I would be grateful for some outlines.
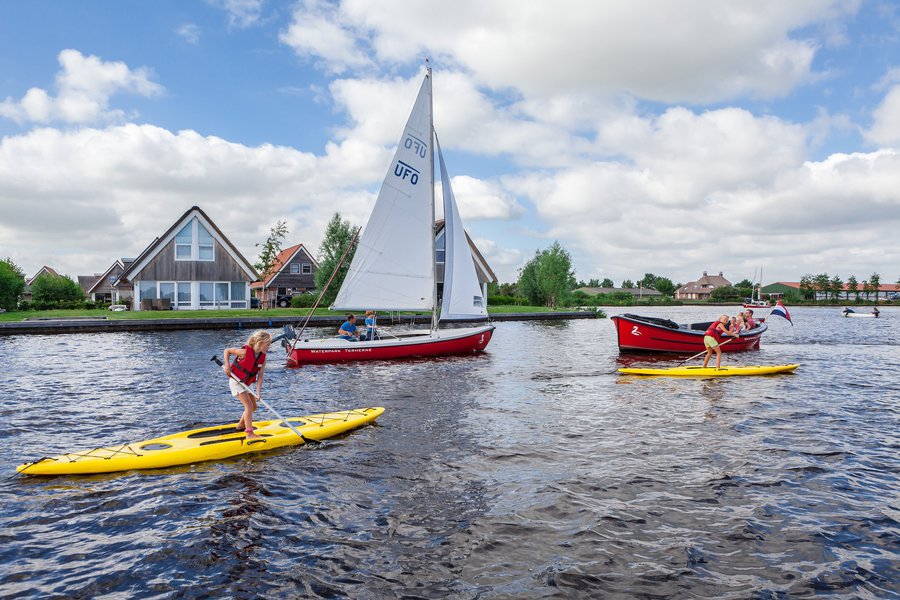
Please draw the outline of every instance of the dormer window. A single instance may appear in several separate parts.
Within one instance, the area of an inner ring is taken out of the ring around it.
[[[193,218],[175,235],[175,261],[214,261],[214,246],[213,237],[197,218]]]
[[[437,263],[445,263],[445,230],[442,230],[435,242],[435,258]]]

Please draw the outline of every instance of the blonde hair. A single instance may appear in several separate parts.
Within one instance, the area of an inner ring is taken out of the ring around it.
[[[247,341],[247,345],[251,346],[255,350],[253,351],[258,351],[260,346],[265,343],[271,343],[272,335],[268,332],[263,330],[259,330],[254,332]]]

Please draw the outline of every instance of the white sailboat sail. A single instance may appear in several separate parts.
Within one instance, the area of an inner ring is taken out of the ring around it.
[[[434,309],[434,179],[432,139],[432,85],[430,71],[426,75],[369,219],[360,239],[346,277],[332,307],[339,310],[363,310],[369,308],[379,310],[430,311]]]
[[[487,316],[486,306],[476,272],[470,247],[461,220],[439,143],[435,133],[435,141],[440,165],[445,227],[444,235],[445,245],[445,258],[444,277],[440,319],[467,319]]]

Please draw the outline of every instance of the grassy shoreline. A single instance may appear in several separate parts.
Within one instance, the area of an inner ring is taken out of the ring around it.
[[[136,320],[196,318],[208,319],[245,317],[250,318],[294,318],[298,320],[304,319],[310,313],[309,309],[275,308],[266,310],[254,309],[141,311],[126,311],[118,312],[101,309],[22,311],[0,313],[0,322],[19,322],[27,320],[79,318],[91,317],[109,320]],[[489,313],[527,313],[570,312],[576,309],[552,309],[545,307],[511,305],[490,307]],[[345,315],[346,311],[336,311],[320,308],[314,311],[314,316],[331,316],[335,317]],[[430,313],[405,313],[401,315],[426,314]]]

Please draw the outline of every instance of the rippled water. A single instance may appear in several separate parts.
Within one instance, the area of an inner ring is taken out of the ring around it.
[[[4,433],[0,443],[0,597],[257,597],[584,598],[617,597],[762,598],[821,596],[856,598],[900,598],[900,310],[884,309],[881,319],[844,319],[836,309],[791,309],[795,323],[773,318],[758,352],[724,355],[725,364],[802,363],[794,375],[700,380],[625,378],[612,373],[619,366],[646,358],[619,357],[611,321],[501,322],[485,356],[284,369],[273,352],[264,396],[285,415],[380,404],[388,409],[376,424],[315,447],[290,448],[250,457],[153,471],[77,477],[29,478],[13,474],[18,463],[69,450],[141,439],[238,418],[241,410],[209,356],[241,341],[247,332],[211,331],[0,338],[5,399],[0,405]],[[633,311],[687,321],[712,320],[720,309],[685,307]]]

